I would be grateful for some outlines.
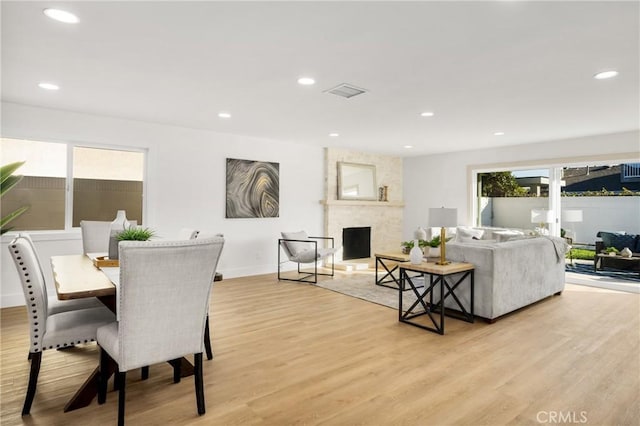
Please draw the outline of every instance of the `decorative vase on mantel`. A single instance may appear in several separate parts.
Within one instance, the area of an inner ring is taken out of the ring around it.
[[[117,234],[126,229],[130,227],[130,223],[127,219],[125,210],[118,210],[116,217],[111,223],[110,235],[109,240],[109,251],[108,255],[109,259],[118,259],[118,243]]]

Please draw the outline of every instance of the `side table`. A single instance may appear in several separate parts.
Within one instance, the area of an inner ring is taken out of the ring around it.
[[[400,285],[398,315],[399,321],[443,335],[445,330],[444,316],[448,316],[472,323],[474,322],[474,265],[469,263],[451,263],[447,265],[438,265],[434,263],[423,262],[417,266],[407,262],[399,265],[400,273]],[[470,288],[470,295],[469,306],[465,307],[456,294],[456,289],[466,280]],[[417,299],[406,311],[403,305],[403,294],[407,284]],[[425,275],[424,288],[416,286],[408,272],[418,272]],[[461,312],[447,310],[444,303],[448,298],[452,298]],[[430,319],[432,326],[412,321],[412,319],[426,315]],[[439,294],[434,295],[436,288],[439,288]]]
[[[399,252],[379,252],[381,253],[375,253],[376,264],[375,262],[375,283],[376,285],[394,289],[400,289],[401,285],[400,282],[400,277],[395,277],[394,272],[398,269],[400,265],[409,262],[410,255]],[[387,272],[379,278],[379,266]],[[396,285],[387,285],[390,283],[394,283]]]

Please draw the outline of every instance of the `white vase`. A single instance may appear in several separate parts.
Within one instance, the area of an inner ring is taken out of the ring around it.
[[[620,254],[622,257],[631,258],[632,256],[632,251],[627,247],[625,247],[620,253]]]
[[[418,240],[414,240],[414,246],[411,250],[409,254],[411,264],[417,265],[422,263],[422,259],[423,255],[422,251],[419,246],[419,242]]]
[[[116,217],[111,223],[110,230],[109,246],[109,250],[108,255],[110,259],[118,259],[119,255],[118,248],[118,242],[116,235],[120,232],[131,227],[130,223],[127,219],[125,210],[118,210]]]
[[[426,240],[427,237],[426,232],[422,227],[418,226],[418,227],[414,232],[414,239],[422,240]]]
[[[126,215],[126,211],[124,210],[118,210],[117,213],[116,217],[111,223],[111,229],[114,230],[120,231],[126,229],[130,226],[130,222],[127,220]]]
[[[428,257],[437,258],[435,257],[440,257],[440,246],[436,247],[429,247],[428,252]]]

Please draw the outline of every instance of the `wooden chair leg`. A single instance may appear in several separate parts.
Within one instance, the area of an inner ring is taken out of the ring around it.
[[[98,384],[98,404],[104,404],[106,401],[107,388],[108,384],[109,374],[108,370],[109,368],[110,357],[104,349],[100,348],[100,372]]]
[[[212,360],[213,359],[213,355],[210,338],[209,321],[209,317],[207,314],[205,326],[204,343],[205,349],[207,356],[207,360]]]
[[[31,354],[31,362],[30,373],[27,392],[22,412],[22,416],[30,414],[30,409],[35,395],[37,383],[41,362],[42,352],[36,352]]]
[[[117,375],[119,378],[120,386],[119,390],[118,409],[118,426],[124,426],[125,408],[125,392],[126,372],[119,372],[118,370]]]
[[[198,414],[201,415],[205,414],[205,404],[203,382],[202,357],[202,353],[194,354],[194,369],[195,387],[197,407]]]
[[[147,380],[149,376],[149,366],[145,366],[141,368],[141,380]]]

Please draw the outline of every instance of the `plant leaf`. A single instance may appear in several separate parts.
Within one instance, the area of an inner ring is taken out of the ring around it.
[[[2,184],[0,188],[0,195],[4,195],[4,193],[8,191],[12,188],[19,182],[22,180],[23,176],[21,175],[13,176],[13,175],[7,177]]]
[[[1,235],[7,232],[13,228],[11,227],[7,228],[4,226],[22,214],[29,209],[30,206],[23,206],[9,214],[5,216],[0,219],[0,235]]]
[[[16,162],[7,164],[1,167],[0,168],[0,184],[4,185],[5,180],[10,176],[20,167],[24,164],[25,164],[25,160],[21,162]]]

